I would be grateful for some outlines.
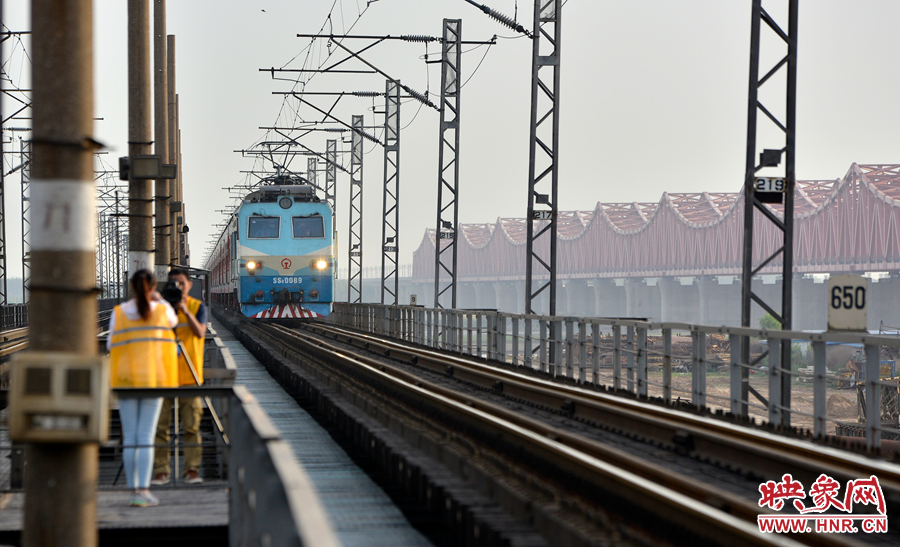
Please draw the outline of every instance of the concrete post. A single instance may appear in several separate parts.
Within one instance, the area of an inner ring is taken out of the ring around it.
[[[150,85],[149,24],[149,0],[128,0],[128,90],[129,112],[129,156],[150,155],[152,142],[150,117],[151,109]],[[138,270],[144,268],[152,269],[154,262],[152,254],[153,246],[152,221],[153,205],[152,184],[147,180],[129,180],[129,252],[128,271],[129,277]]]
[[[32,219],[30,326],[29,342],[30,350],[64,352],[77,355],[96,355],[96,305],[94,253],[96,222],[93,176],[93,130],[92,0],[32,0],[33,118],[31,207]],[[28,547],[96,546],[96,486],[98,471],[98,444],[41,444],[26,445],[25,492],[23,544]]]
[[[167,35],[166,40],[166,87],[167,97],[166,102],[168,154],[167,163],[179,163],[176,133],[177,129],[176,117],[175,72],[175,35]],[[181,264],[182,249],[180,242],[180,235],[177,230],[176,216],[181,215],[183,219],[183,212],[179,213],[170,210],[171,237],[170,250],[170,263]],[[169,181],[171,195],[175,201],[180,201],[177,190],[180,179],[180,175],[177,180]]]
[[[154,7],[154,114],[155,126],[154,135],[155,153],[161,157],[163,163],[168,163],[168,130],[166,30],[166,0],[155,0]],[[156,277],[160,282],[166,279],[171,258],[171,239],[172,225],[169,211],[170,185],[168,179],[157,179],[155,183],[155,253]]]

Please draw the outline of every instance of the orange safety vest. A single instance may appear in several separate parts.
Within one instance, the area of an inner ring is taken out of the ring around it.
[[[146,388],[167,387],[177,387],[177,353],[174,334],[169,325],[165,305],[157,304],[152,310],[149,319],[129,320],[119,306],[115,307],[115,330],[111,332],[110,355],[110,379],[112,387],[142,387]]]
[[[186,351],[197,374],[197,378],[200,385],[204,383],[203,374],[203,362],[205,339],[195,335],[191,329],[187,319],[183,313],[179,310],[178,315],[179,322],[176,328],[176,335]],[[184,357],[179,351],[178,362],[178,379],[179,385],[197,385]],[[188,295],[186,304],[189,312],[196,317],[201,301]]]

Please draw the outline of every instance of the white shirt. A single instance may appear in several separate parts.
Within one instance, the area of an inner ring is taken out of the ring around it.
[[[141,317],[138,309],[136,299],[133,298],[121,304],[122,310],[126,318],[132,321],[136,321]],[[178,323],[177,313],[168,302],[162,302],[151,300],[150,303],[151,314],[158,304],[165,306],[167,319],[171,328],[175,328]],[[115,319],[116,315],[114,311],[111,315],[108,330],[107,342],[106,344],[107,350],[111,350],[111,344],[112,334],[115,328]]]

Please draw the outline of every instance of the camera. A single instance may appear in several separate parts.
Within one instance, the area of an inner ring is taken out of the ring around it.
[[[183,297],[183,293],[177,281],[172,280],[168,280],[163,287],[160,293],[164,300],[174,307],[177,308]]]

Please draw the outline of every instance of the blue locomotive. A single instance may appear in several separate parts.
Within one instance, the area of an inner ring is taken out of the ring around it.
[[[331,313],[334,296],[334,267],[333,214],[329,204],[319,199],[314,188],[303,180],[279,176],[271,179],[247,195],[231,217],[215,246],[207,265],[211,272],[211,291],[213,301],[240,310],[244,316],[262,318],[288,318],[326,316]]]

